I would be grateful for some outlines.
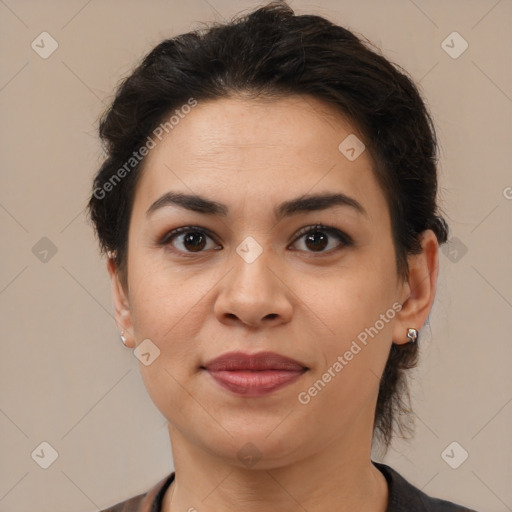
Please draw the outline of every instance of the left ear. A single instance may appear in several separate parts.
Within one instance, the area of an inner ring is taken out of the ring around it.
[[[423,326],[431,310],[434,301],[439,270],[439,246],[436,235],[431,229],[422,232],[418,237],[422,247],[422,253],[408,256],[409,273],[407,281],[402,284],[402,309],[397,313],[393,331],[393,344],[404,344],[408,342],[407,333],[407,328],[414,328],[419,331]]]

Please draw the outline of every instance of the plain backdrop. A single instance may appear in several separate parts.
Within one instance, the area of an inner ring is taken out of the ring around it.
[[[223,21],[263,4],[253,1],[216,0],[158,1],[82,0],[54,1],[0,0],[0,43],[2,59],[0,74],[1,155],[0,221],[2,246],[0,272],[1,343],[0,372],[0,512],[92,512],[147,490],[173,469],[166,421],[148,397],[139,374],[137,358],[120,343],[113,317],[110,283],[84,210],[102,154],[97,137],[97,120],[112,97],[115,86],[154,45],[164,38],[202,27],[201,22]],[[512,510],[511,464],[512,380],[510,369],[512,352],[512,172],[511,128],[512,106],[512,2],[508,0],[389,0],[385,1],[329,0],[312,3],[296,0],[290,3],[297,13],[318,13],[370,39],[418,82],[434,117],[441,147],[440,200],[451,228],[451,240],[442,252],[438,294],[429,322],[421,332],[420,368],[411,374],[417,434],[409,441],[396,439],[384,461],[428,494],[491,512]],[[58,458],[46,469],[41,468],[41,449],[49,457],[54,449]],[[467,452],[467,459],[454,470],[445,460],[460,462]]]

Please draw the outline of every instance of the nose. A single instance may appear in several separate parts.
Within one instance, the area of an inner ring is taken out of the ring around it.
[[[233,257],[233,267],[222,282],[222,288],[217,296],[214,307],[214,313],[219,321],[228,325],[241,324],[252,327],[267,327],[286,323],[290,321],[293,308],[290,298],[293,294],[289,285],[285,282],[279,269],[273,267],[271,259],[264,252],[255,260],[251,262],[246,261],[236,252]]]

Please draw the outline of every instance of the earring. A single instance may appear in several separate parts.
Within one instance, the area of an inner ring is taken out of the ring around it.
[[[414,328],[408,328],[407,333],[407,337],[409,340],[409,341],[413,343],[417,341],[418,337],[418,331]]]
[[[126,346],[126,342],[127,340],[125,336],[124,337],[124,332],[123,330],[120,334],[120,338],[124,345]]]

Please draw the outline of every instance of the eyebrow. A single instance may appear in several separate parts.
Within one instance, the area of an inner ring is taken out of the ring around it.
[[[357,213],[368,217],[368,213],[361,204],[355,199],[343,193],[322,193],[318,194],[303,195],[294,199],[283,202],[274,209],[274,215],[277,221],[279,221],[286,217],[307,212],[324,210],[336,206],[344,206],[349,207],[356,211]],[[157,210],[167,206],[178,206],[182,208],[203,214],[227,217],[229,210],[225,204],[217,202],[195,194],[187,194],[179,192],[167,192],[158,199],[150,206],[146,212],[146,216],[148,216]]]

